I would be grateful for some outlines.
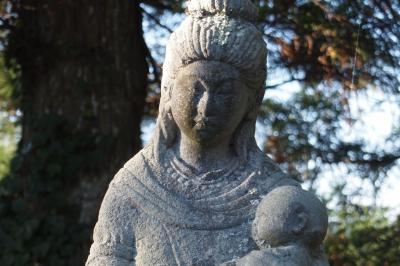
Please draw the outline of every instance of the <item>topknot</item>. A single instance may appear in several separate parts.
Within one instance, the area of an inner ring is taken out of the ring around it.
[[[188,4],[187,11],[188,15],[195,17],[199,17],[219,15],[223,15],[228,17],[242,19],[247,21],[252,22],[256,21],[257,17],[257,9],[255,5],[249,0],[188,0]]]

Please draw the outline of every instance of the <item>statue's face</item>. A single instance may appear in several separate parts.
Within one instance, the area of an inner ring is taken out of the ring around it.
[[[303,199],[299,198],[295,198],[298,202],[287,201],[288,195],[290,193],[282,194],[286,192],[280,189],[278,194],[273,192],[265,197],[258,206],[253,224],[252,231],[253,237],[257,243],[262,243],[270,245],[273,247],[283,246],[290,242],[303,237],[309,223],[309,215],[304,211],[303,204],[299,202]]]
[[[272,247],[276,247],[282,245],[286,243],[290,237],[290,228],[287,227],[288,214],[285,208],[284,208],[275,202],[268,202],[265,198],[258,207],[253,225],[252,230],[253,237],[259,245],[271,245]]]
[[[181,132],[194,141],[211,144],[231,137],[246,113],[248,104],[248,89],[244,83],[240,80],[240,74],[236,69],[229,65],[223,63],[211,61],[202,61],[193,63],[180,70],[176,78],[172,94],[172,114]]]

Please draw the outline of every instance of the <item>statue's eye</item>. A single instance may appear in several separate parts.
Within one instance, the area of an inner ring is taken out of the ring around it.
[[[202,82],[195,82],[196,83],[192,84],[192,87],[191,88],[193,97],[197,100],[199,100],[202,96],[205,90],[205,89],[201,83]]]
[[[216,92],[216,94],[220,95],[231,96],[232,93],[231,82],[227,81],[225,81],[218,84]]]
[[[231,102],[232,98],[232,95],[226,94],[222,94],[224,95],[220,95],[222,96],[220,97],[223,102]]]
[[[215,92],[215,96],[218,100],[219,101],[223,103],[226,103],[231,101],[233,96],[230,92],[223,90],[219,90]]]

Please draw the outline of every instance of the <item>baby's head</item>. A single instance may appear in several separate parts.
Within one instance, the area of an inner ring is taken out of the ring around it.
[[[257,208],[256,215],[253,225],[252,232],[253,238],[260,248],[269,246],[272,247],[284,246],[292,243],[300,243],[312,248],[320,246],[326,234],[328,222],[328,218],[326,208],[318,198],[312,193],[304,190],[298,187],[288,186],[283,186],[275,189],[265,196]]]

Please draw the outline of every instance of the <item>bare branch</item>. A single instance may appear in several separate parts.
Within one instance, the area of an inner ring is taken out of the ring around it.
[[[304,81],[304,79],[296,78],[292,78],[290,79],[277,84],[269,85],[266,86],[265,89],[274,89],[278,87],[286,84],[289,83],[297,81],[300,82]]]
[[[0,21],[2,25],[0,25],[0,29],[6,29],[10,30],[14,28],[13,27],[9,22],[7,19],[4,19],[0,17]]]
[[[154,80],[149,82],[154,83],[156,83],[160,85],[161,87],[161,79],[160,74],[159,72],[157,63],[151,54],[151,52],[148,47],[149,46],[145,45],[146,52],[146,56],[148,59],[150,64],[153,69]]]
[[[167,10],[172,12],[176,12],[176,10],[170,5],[165,4],[160,1],[150,0],[141,0],[141,2],[145,4],[161,10]]]
[[[142,8],[141,7],[141,11],[152,20],[158,25],[169,32],[170,33],[171,33],[174,31],[171,29],[167,26],[161,23],[159,19]]]

